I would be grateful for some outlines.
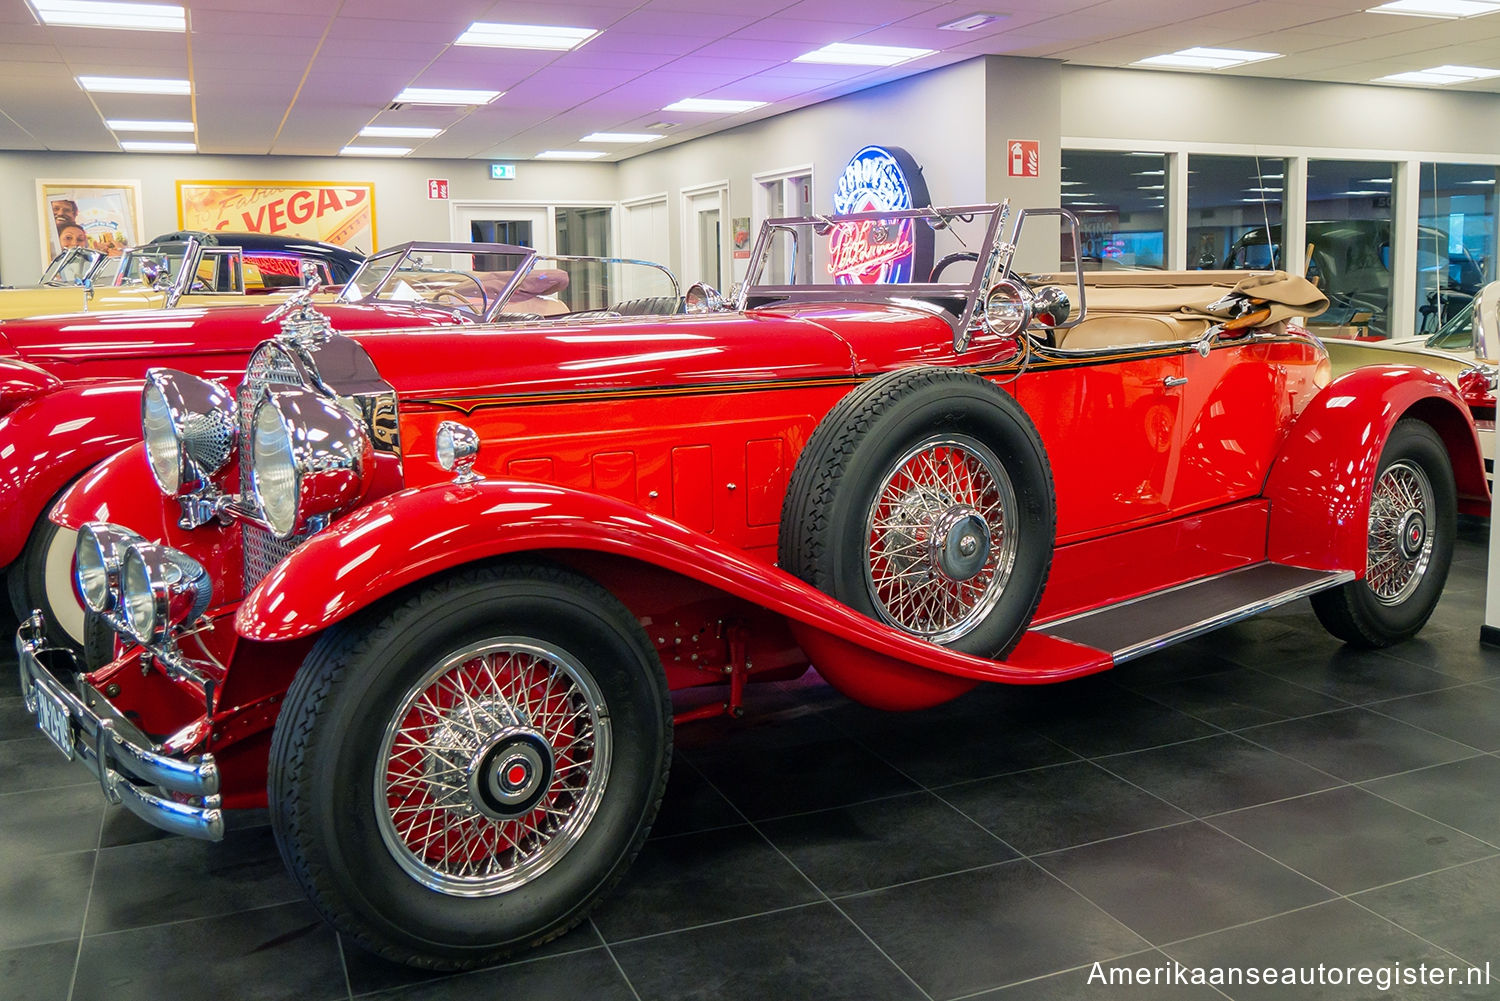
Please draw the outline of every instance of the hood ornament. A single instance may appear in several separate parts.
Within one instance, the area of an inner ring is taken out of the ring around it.
[[[304,260],[301,265],[302,289],[282,303],[262,320],[263,324],[281,320],[277,339],[302,347],[311,348],[326,342],[334,333],[329,317],[317,310],[312,301],[313,296],[321,289],[322,282],[320,270],[314,262]]]

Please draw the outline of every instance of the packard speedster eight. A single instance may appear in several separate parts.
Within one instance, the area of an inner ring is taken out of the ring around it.
[[[40,608],[57,638],[80,646],[85,638],[85,615],[74,594],[71,574],[75,534],[44,517],[63,490],[96,464],[142,436],[139,417],[142,380],[152,366],[164,366],[205,378],[238,381],[256,344],[272,330],[263,324],[271,305],[266,299],[236,298],[240,306],[78,314],[13,319],[0,323],[0,566],[18,616]],[[259,260],[259,276],[290,269],[288,292],[301,280],[298,269],[312,263],[314,285],[331,276],[344,288],[320,309],[339,330],[444,328],[502,318],[602,309],[675,312],[681,305],[676,279],[660,265],[594,257],[537,257],[531,250],[498,244],[406,243],[375,254],[352,274],[321,261],[289,256],[296,243],[278,239],[271,245],[201,248],[226,274]],[[495,265],[495,270],[474,270],[474,260]],[[191,257],[186,240],[174,242],[178,251]]]
[[[1333,381],[1323,349],[1290,319],[1322,308],[1322,295],[1299,277],[1195,272],[1019,277],[1001,205],[767,221],[733,305],[695,285],[686,316],[610,319],[570,316],[454,330],[448,338],[379,332],[339,335],[307,316],[257,348],[236,391],[178,372],[154,371],[143,394],[145,444],[111,458],[63,499],[53,517],[78,531],[78,586],[118,637],[113,662],[80,675],[33,618],[18,633],[22,690],[43,731],[99,779],[107,795],[166,830],[219,839],[226,809],[267,805],[284,862],[324,916],[354,941],[396,961],[441,969],[477,965],[559,934],[581,920],[640,850],[664,790],[671,756],[674,690],[722,684],[723,704],[682,711],[675,721],[740,710],[748,682],[816,670],[847,696],[887,710],[933,706],[982,683],[1038,684],[1100,672],[1164,645],[1306,595],[1331,631],[1355,645],[1395,644],[1422,628],[1445,582],[1458,511],[1488,502],[1472,421],[1450,382],[1412,368],[1365,368]],[[814,285],[792,279],[796,254],[814,254]]]

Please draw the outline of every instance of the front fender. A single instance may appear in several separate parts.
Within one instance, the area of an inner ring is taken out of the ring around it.
[[[1005,662],[990,661],[929,644],[867,618],[794,577],[695,530],[615,499],[572,489],[515,480],[488,480],[466,485],[438,484],[406,490],[378,499],[297,548],[251,591],[237,614],[236,628],[243,637],[261,642],[300,639],[324,629],[385,596],[442,571],[481,560],[540,549],[569,549],[614,554],[658,566],[786,616],[807,653],[831,670],[854,661],[897,684],[917,684],[912,667],[938,673],[933,682],[956,694],[977,680],[1028,683],[1055,681],[1111,667],[1109,654],[1038,634],[1028,634]]]
[[[1478,440],[1470,413],[1450,381],[1429,370],[1388,365],[1358,368],[1334,380],[1304,410],[1292,428],[1268,476],[1265,495],[1270,502],[1268,557],[1275,561],[1317,569],[1366,571],[1370,499],[1382,450],[1395,424],[1406,416],[1424,420],[1435,429],[1447,447],[1454,471],[1461,508],[1489,507]]]
[[[0,417],[0,566],[10,564],[20,553],[35,523],[46,513],[45,508],[64,487],[94,465],[134,441],[140,441],[140,382],[122,382],[90,385],[71,385],[53,390]]]

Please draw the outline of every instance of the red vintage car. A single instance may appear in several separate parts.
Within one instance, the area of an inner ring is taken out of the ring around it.
[[[99,462],[140,438],[140,383],[150,367],[167,365],[202,378],[239,380],[254,346],[269,333],[263,322],[272,308],[262,305],[98,312],[13,319],[0,323],[0,560],[18,616],[38,607],[70,643],[83,643],[85,618],[70,583],[74,535],[42,517],[63,490]],[[335,249],[237,233],[237,246],[204,251],[238,276],[241,253],[267,273],[277,260],[295,268],[298,248],[331,255],[307,259],[345,286],[322,310],[341,330],[442,328],[503,318],[615,307],[674,311],[680,303],[676,279],[659,265],[600,258],[564,257],[540,259],[508,245],[409,243],[389,248],[355,269],[352,253],[333,259]],[[158,239],[152,247],[177,247],[178,258],[197,259],[195,240]],[[475,268],[492,257],[511,262],[507,270]],[[526,261],[526,276],[512,283],[518,261]]]
[[[143,394],[145,444],[110,459],[65,496],[53,517],[78,531],[78,586],[118,635],[114,661],[81,676],[32,618],[18,633],[22,687],[43,731],[99,778],[107,796],[168,830],[219,839],[226,809],[268,806],[284,861],[321,912],[350,939],[398,962],[443,969],[475,965],[563,933],[619,879],[645,838],[665,788],[673,738],[673,691],[723,685],[720,704],[680,712],[675,721],[740,710],[748,683],[816,670],[849,697],[889,710],[931,706],[983,683],[1038,684],[1078,677],[1305,595],[1332,632],[1356,645],[1390,645],[1416,633],[1433,610],[1449,567],[1457,511],[1488,503],[1474,425],[1451,382],[1409,367],[1364,368],[1333,381],[1324,350],[1290,318],[1317,311],[1326,300],[1302,278],[1234,272],[1018,276],[1011,260],[1027,214],[1004,241],[1002,206],[769,220],[732,306],[695,285],[688,315],[605,320],[572,316],[418,337],[398,331],[340,335],[309,314],[257,348],[236,393],[183,373],[154,370]],[[796,253],[813,253],[817,284],[787,283]]]

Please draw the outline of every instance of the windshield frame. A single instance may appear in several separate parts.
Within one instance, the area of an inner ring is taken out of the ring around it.
[[[85,284],[89,282],[107,257],[103,252],[83,247],[71,247],[63,250],[51,260],[45,269],[39,282],[39,287],[66,287]],[[65,264],[78,257],[84,257],[87,262],[80,278],[63,279],[59,276]]]

